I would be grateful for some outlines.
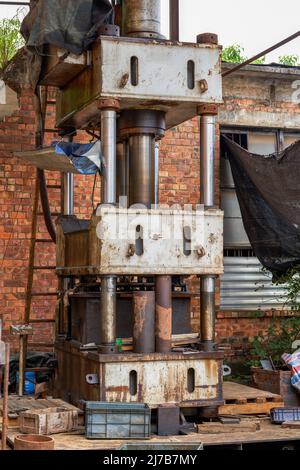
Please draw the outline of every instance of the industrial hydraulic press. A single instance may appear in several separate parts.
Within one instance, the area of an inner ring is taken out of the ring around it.
[[[221,51],[216,34],[199,34],[195,43],[181,43],[176,36],[166,40],[161,33],[161,0],[123,0],[118,7],[119,26],[107,24],[100,28],[98,38],[88,50],[80,57],[64,56],[62,51],[57,51],[44,58],[43,77],[41,84],[58,86],[56,126],[68,133],[70,129],[86,129],[100,135],[102,160],[101,179],[102,201],[90,220],[79,220],[72,213],[72,178],[65,178],[66,212],[57,222],[57,272],[62,292],[55,351],[58,361],[56,382],[58,395],[75,403],[81,400],[98,400],[110,402],[143,402],[154,408],[164,404],[174,403],[181,408],[195,408],[217,406],[222,403],[222,354],[215,345],[215,278],[223,272],[223,214],[215,204],[215,131],[218,106],[222,101]],[[160,206],[157,194],[158,170],[157,159],[159,143],[167,130],[198,115],[200,120],[201,199],[197,208]],[[190,332],[183,320],[185,300],[188,296],[183,286],[187,276],[199,276],[201,288],[199,335],[193,342],[193,347],[174,347],[173,336]]]

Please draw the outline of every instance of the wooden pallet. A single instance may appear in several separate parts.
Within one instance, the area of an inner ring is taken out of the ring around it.
[[[284,407],[284,403],[281,396],[265,391],[260,390],[233,382],[224,382],[223,387],[223,397],[225,404],[219,407],[219,415],[242,415],[269,414],[271,409]]]

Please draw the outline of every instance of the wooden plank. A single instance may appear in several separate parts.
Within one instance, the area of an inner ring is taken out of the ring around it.
[[[300,430],[300,421],[292,421],[290,422],[284,422],[281,427],[287,429],[291,429]]]
[[[280,395],[274,394],[270,392],[260,390],[234,382],[223,382],[223,397],[225,402],[245,399],[248,403],[251,400],[258,401],[258,399],[265,399],[267,401],[277,402],[282,402],[282,398]],[[259,401],[265,401],[261,400]]]
[[[219,415],[250,415],[265,414],[269,414],[271,409],[275,407],[282,408],[284,407],[284,402],[266,402],[264,403],[258,403],[234,404],[226,404],[219,407],[218,411]]]
[[[256,432],[260,430],[260,425],[259,421],[251,420],[247,420],[249,421],[244,421],[238,424],[223,424],[219,422],[213,422],[209,423],[201,424],[197,426],[198,433],[211,434],[218,434],[238,432],[242,433],[245,432]]]

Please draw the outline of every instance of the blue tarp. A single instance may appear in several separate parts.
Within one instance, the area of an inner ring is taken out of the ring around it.
[[[66,155],[70,160],[74,166],[81,174],[92,175],[97,173],[101,171],[101,144],[100,140],[98,140],[89,144],[83,144],[64,142],[65,141],[57,142],[53,142],[52,144],[55,148],[56,153],[59,154]]]

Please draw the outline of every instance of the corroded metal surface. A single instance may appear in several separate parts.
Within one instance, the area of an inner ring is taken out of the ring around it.
[[[216,406],[222,403],[222,353],[198,353],[187,355],[177,353],[167,354],[113,354],[101,355],[94,353],[81,352],[70,343],[58,342],[56,346],[56,352],[59,362],[59,367],[57,372],[56,383],[59,389],[60,396],[76,405],[81,400],[99,401],[144,402],[155,408],[160,404],[167,403],[177,403],[182,407]],[[137,372],[137,393],[133,397],[130,393],[129,380],[131,370]],[[188,369],[195,369],[195,390],[190,393],[187,387]],[[90,385],[86,383],[86,374],[98,374],[100,384]]]
[[[155,307],[156,311],[156,326],[155,330],[156,334],[155,343],[156,352],[161,353],[166,353],[171,351],[172,343],[172,280],[171,276],[156,276],[156,303]]]
[[[133,316],[134,320],[133,329],[133,348],[135,353],[151,353],[155,352],[155,337],[154,333],[155,327],[155,292],[141,292],[133,292]]]

